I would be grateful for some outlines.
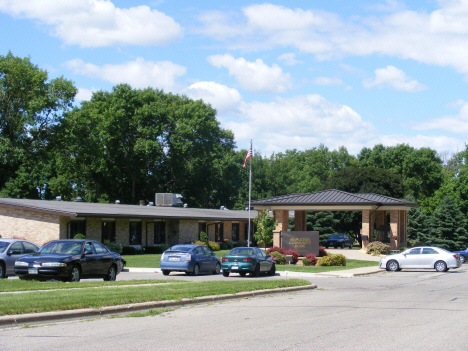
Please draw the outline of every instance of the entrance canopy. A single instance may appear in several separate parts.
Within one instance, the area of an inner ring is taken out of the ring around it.
[[[377,232],[377,240],[383,237],[383,233],[379,233],[379,228],[388,228],[391,233],[390,244],[392,248],[398,248],[407,245],[406,227],[407,223],[407,212],[419,204],[374,193],[350,193],[334,189],[313,193],[284,195],[251,201],[251,206],[256,210],[272,210],[275,218],[278,222],[274,237],[274,245],[281,246],[281,231],[288,231],[289,221],[289,211],[295,210],[295,231],[306,231],[306,211],[362,211],[362,237],[363,249],[369,242],[373,241],[375,228]],[[376,216],[377,229],[374,225],[374,212]],[[389,211],[390,223],[387,223],[387,215]]]

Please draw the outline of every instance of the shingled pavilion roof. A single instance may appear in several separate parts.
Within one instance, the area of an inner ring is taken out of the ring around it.
[[[284,195],[262,199],[251,201],[251,205],[254,209],[259,210],[270,209],[268,210],[278,209],[301,210],[355,211],[378,208],[382,210],[397,210],[410,210],[411,208],[418,207],[417,203],[373,193],[351,193],[334,189],[310,193],[300,193]]]

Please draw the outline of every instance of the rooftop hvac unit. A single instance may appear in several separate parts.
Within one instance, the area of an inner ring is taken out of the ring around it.
[[[155,196],[155,202],[156,206],[157,206],[178,207],[182,205],[183,205],[183,201],[180,200],[184,197],[180,194],[170,193],[156,193]]]

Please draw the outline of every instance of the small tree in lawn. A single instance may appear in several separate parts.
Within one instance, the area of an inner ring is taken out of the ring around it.
[[[267,210],[263,211],[259,211],[258,218],[254,218],[254,223],[257,229],[254,235],[255,240],[259,243],[263,243],[267,246],[272,244],[273,240],[273,231],[276,226],[278,222],[274,220],[274,218],[269,216],[269,214]]]

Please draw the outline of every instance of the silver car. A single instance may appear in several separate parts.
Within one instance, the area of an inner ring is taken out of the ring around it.
[[[459,254],[447,251],[447,250],[437,247],[415,247],[398,254],[386,256],[380,259],[379,267],[388,271],[397,271],[408,268],[411,269],[434,269],[439,272],[445,272],[452,268],[459,268],[462,264],[459,258]]]
[[[37,252],[41,247],[29,241],[18,239],[12,239],[2,238],[0,241],[0,278],[6,278],[9,276],[14,276],[15,274],[14,269],[15,261],[19,258],[29,254]]]

